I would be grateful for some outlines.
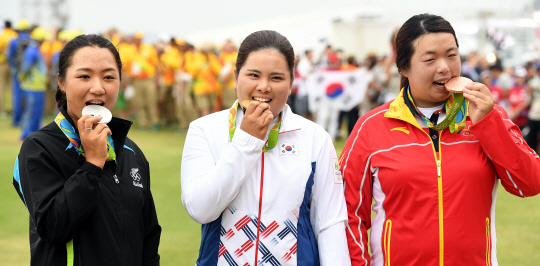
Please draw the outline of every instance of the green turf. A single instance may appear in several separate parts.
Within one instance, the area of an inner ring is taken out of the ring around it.
[[[161,265],[194,265],[197,257],[200,238],[200,225],[191,220],[181,204],[180,173],[181,156],[185,135],[170,131],[154,132],[133,130],[129,135],[142,149],[150,163],[152,178],[152,188],[159,220],[163,230],[159,252],[161,256]],[[28,214],[14,189],[12,183],[13,164],[20,147],[19,137],[20,129],[11,127],[8,119],[0,119],[0,173],[4,180],[0,185],[0,206],[2,206],[0,214],[0,265],[29,265]],[[500,186],[497,202],[496,226],[498,239],[497,244],[499,265],[540,265],[540,197],[521,199],[509,194]],[[336,142],[336,148],[339,154],[344,144],[344,140]]]

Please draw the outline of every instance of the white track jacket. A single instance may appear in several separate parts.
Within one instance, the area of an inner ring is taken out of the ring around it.
[[[183,152],[181,172],[182,202],[190,216],[202,225],[202,235],[198,265],[350,265],[349,253],[346,242],[345,227],[347,216],[341,173],[338,165],[336,153],[329,135],[318,125],[295,114],[286,105],[276,147],[266,153],[262,153],[264,141],[250,135],[240,129],[243,113],[239,108],[234,137],[229,142],[229,109],[200,118],[190,124]],[[254,257],[258,246],[257,263]],[[277,122],[273,120],[271,127]]]

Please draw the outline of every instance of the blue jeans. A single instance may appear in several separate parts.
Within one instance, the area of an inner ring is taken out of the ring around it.
[[[22,122],[21,120],[22,131],[21,140],[23,140],[31,133],[40,129],[41,127],[41,119],[43,115],[44,111],[45,99],[45,91],[26,91],[22,90],[24,96],[25,102],[25,106],[22,115]]]

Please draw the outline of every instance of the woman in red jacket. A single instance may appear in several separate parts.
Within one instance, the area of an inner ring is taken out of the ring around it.
[[[500,106],[496,105],[488,88],[482,83],[471,83],[465,86],[462,93],[450,93],[446,88],[446,82],[460,74],[461,66],[458,42],[454,31],[449,22],[439,16],[424,14],[411,17],[398,31],[396,43],[396,64],[401,74],[401,92],[395,100],[369,112],[358,121],[341,154],[340,163],[345,182],[345,193],[349,219],[347,231],[349,249],[353,265],[496,265],[495,203],[499,180],[506,190],[520,198],[540,193],[540,161],[538,155],[528,147],[519,130]],[[369,241],[372,253],[368,253],[368,229],[372,231]],[[371,217],[372,200],[375,217]]]

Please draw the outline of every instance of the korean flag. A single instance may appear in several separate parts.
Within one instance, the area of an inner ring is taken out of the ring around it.
[[[280,146],[280,155],[293,155],[298,156],[298,147],[296,144],[282,143]]]

